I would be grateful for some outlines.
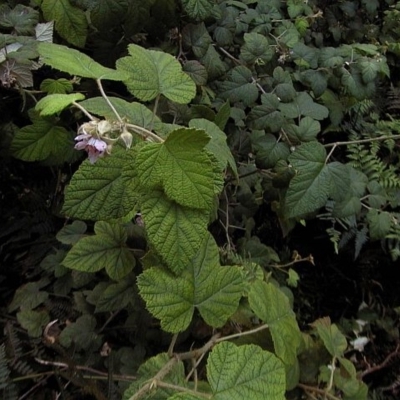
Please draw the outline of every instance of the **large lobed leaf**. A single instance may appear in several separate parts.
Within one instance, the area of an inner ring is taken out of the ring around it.
[[[43,0],[41,4],[41,9],[46,20],[49,21],[55,21],[55,28],[62,38],[63,38],[68,42],[78,47],[84,47],[87,35],[87,20],[84,11],[79,8],[73,6],[69,0]]]
[[[222,342],[215,347],[210,354],[207,363],[207,375],[213,394],[213,399],[218,400],[240,400],[244,399],[259,400],[284,400],[286,384],[285,379],[285,370],[281,361],[271,353],[263,350],[259,347],[255,345],[244,345],[239,347],[232,343],[228,342]]]
[[[43,42],[38,44],[38,51],[43,60],[44,63],[54,68],[64,72],[82,77],[96,79],[105,79],[119,81],[126,79],[126,75],[122,72],[107,68],[98,63],[88,56],[74,49],[69,48],[65,46],[52,43]]]
[[[213,161],[204,148],[211,138],[202,130],[182,128],[171,132],[165,142],[149,144],[141,148],[138,154],[136,162],[140,184],[148,189],[163,188],[167,196],[182,206],[199,209],[210,210],[213,204],[216,190],[215,186],[218,176],[216,176]],[[220,181],[219,189],[223,188]]]
[[[152,50],[148,50],[136,45],[130,44],[128,48],[130,56],[121,58],[117,62],[117,70],[122,72],[128,76],[124,81],[129,91],[139,99],[143,101],[150,101],[162,94],[169,99],[177,103],[184,104],[188,103],[194,98],[196,91],[196,87],[192,79],[186,74],[182,70],[180,63],[172,56],[164,52]]]
[[[208,325],[215,327],[221,327],[236,310],[243,291],[241,274],[239,269],[235,267],[221,267],[218,261],[219,257],[217,245],[209,233],[197,254],[181,276],[177,277],[160,268],[151,268],[146,270],[138,277],[138,284],[141,295],[146,302],[146,306],[153,315],[161,320],[161,325],[164,330],[175,333],[185,330],[191,321],[196,307]]]
[[[83,162],[76,173],[74,174],[66,191],[65,202],[63,208],[63,212],[67,215],[74,218],[89,220],[105,220],[116,219],[124,217],[134,210],[137,202],[137,195],[135,178],[129,174],[131,168],[129,164],[133,150],[127,151],[119,147],[115,147],[111,156],[100,159],[93,165],[88,161]]]
[[[125,244],[127,237],[125,229],[119,224],[111,224],[100,221],[95,224],[95,235],[81,238],[72,248],[68,253],[62,264],[66,266],[65,267],[80,271],[93,273],[105,268],[109,276],[115,280],[120,280],[132,270],[135,265],[135,259],[130,250]]]
[[[272,284],[260,281],[256,281],[251,287],[249,294],[249,302],[250,306],[259,318],[268,324],[274,344],[277,356],[280,357],[285,364],[292,365],[296,362],[298,348],[301,342],[301,333],[297,324],[296,317],[289,303],[289,300],[285,294]]]
[[[78,100],[82,100],[86,97],[80,93],[74,93],[72,94],[50,94],[43,98],[36,104],[35,109],[39,112],[41,116],[46,116],[55,114],[60,112],[74,102]]]
[[[190,264],[193,257],[197,252],[207,234],[207,226],[209,218],[208,213],[203,210],[192,209],[182,206],[167,198],[163,192],[155,190],[148,195],[144,197],[141,202],[141,210],[147,233],[150,243],[163,259],[172,271],[179,273]]]
[[[43,161],[51,157],[56,157],[61,164],[65,158],[67,149],[73,147],[73,142],[70,133],[64,127],[56,126],[52,119],[39,118],[35,118],[33,124],[25,126],[18,131],[13,139],[11,146],[11,151],[14,156],[24,161]]]

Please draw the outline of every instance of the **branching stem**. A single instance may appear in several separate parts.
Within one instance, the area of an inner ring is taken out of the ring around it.
[[[78,103],[74,101],[72,104],[79,109],[92,121],[98,121],[98,119],[90,114],[85,108]]]

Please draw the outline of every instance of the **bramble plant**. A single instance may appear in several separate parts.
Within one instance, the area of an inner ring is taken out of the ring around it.
[[[54,360],[36,353],[36,364],[60,370],[60,376],[98,399],[106,398],[93,375],[108,379],[108,398],[117,398],[115,381],[123,399],[272,399],[298,398],[359,400],[368,399],[368,389],[348,352],[361,351],[369,339],[361,328],[345,332],[326,315],[306,323],[295,309],[295,290],[301,283],[296,264],[314,265],[313,256],[289,255],[264,243],[257,235],[262,225],[255,216],[262,205],[267,204],[278,228],[268,230],[271,235],[287,237],[297,224],[310,220],[327,221],[326,234],[337,253],[354,239],[353,254],[357,258],[368,240],[381,241],[395,261],[400,255],[400,186],[397,142],[400,137],[400,124],[395,115],[382,119],[372,100],[397,65],[392,56],[398,54],[399,31],[391,22],[397,15],[398,3],[384,12],[384,43],[370,33],[358,31],[359,18],[374,19],[380,11],[379,2],[340,2],[325,9],[316,1],[291,0],[235,1],[183,0],[136,2],[105,0],[100,2],[62,0],[56,3],[45,0],[22,6],[1,5],[5,19],[0,28],[12,29],[0,51],[1,80],[36,102],[28,112],[32,123],[16,130],[9,151],[18,160],[55,166],[80,161],[85,151],[88,157],[78,165],[65,190],[61,214],[69,219],[57,234],[58,245],[41,262],[40,279],[19,287],[7,309],[32,339],[42,337],[46,346],[57,354]],[[105,50],[93,49],[93,57],[82,51],[92,28],[94,43],[113,27],[110,35],[126,46],[115,56],[115,66],[97,61]],[[0,389],[12,399],[17,397],[17,379],[10,377],[13,366],[5,344],[0,347]],[[39,65],[52,70],[53,78],[42,79],[39,92],[17,75],[17,64],[23,60],[26,74]],[[52,295],[73,298],[73,320],[54,318],[47,305]],[[139,335],[155,335],[168,351],[146,354]],[[138,336],[115,351],[108,342],[118,335],[118,325]],[[196,348],[184,348],[184,339],[195,325],[206,332]],[[165,19],[160,27],[170,39],[158,44],[152,24],[164,11]],[[38,32],[54,27],[65,45],[52,43],[52,31],[42,40]],[[96,369],[106,365],[107,374]]]

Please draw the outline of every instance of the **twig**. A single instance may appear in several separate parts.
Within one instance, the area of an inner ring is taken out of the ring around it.
[[[126,128],[133,130],[133,131],[141,136],[146,139],[150,137],[151,138],[155,141],[160,143],[164,142],[164,139],[163,139],[154,133],[147,129],[139,126],[137,125],[131,124],[125,123],[127,124],[124,124]]]
[[[359,374],[360,379],[362,379],[367,375],[375,372],[380,370],[384,368],[388,365],[392,358],[399,356],[400,356],[400,344],[398,344],[395,350],[386,357],[383,362],[375,366],[371,367]]]
[[[240,337],[253,334],[255,333],[269,328],[270,327],[266,324],[265,324],[258,327],[248,331],[242,332],[236,333],[238,334],[233,334],[228,336],[222,337],[216,340],[216,343],[219,343],[223,341],[234,339],[238,337]]]
[[[79,109],[92,121],[98,121],[98,119],[94,117],[82,106],[78,103],[74,101],[73,100],[72,104]]]
[[[297,386],[307,392],[312,392],[321,394],[332,400],[341,400],[340,398],[327,392],[326,391],[326,390],[311,386],[306,385],[304,384],[298,383],[298,385]]]
[[[62,362],[53,361],[38,359],[40,358],[35,358],[35,359],[39,364],[56,367],[66,369],[71,369],[71,366],[69,364]],[[91,373],[105,377],[108,377],[108,373],[97,370],[90,367],[78,365],[76,365],[72,368],[77,370],[91,372]],[[136,380],[136,376],[126,375],[119,375],[113,374],[113,378],[116,380],[132,381]]]
[[[116,316],[121,312],[121,308],[120,310],[118,310],[113,313],[112,312],[109,318],[108,318],[98,332],[100,334],[106,327],[115,317]]]
[[[380,136],[375,138],[363,139],[348,141],[342,141],[331,143],[325,144],[324,146],[325,148],[334,147],[352,144],[367,143],[375,141],[382,141],[390,139],[400,139],[400,134],[396,135],[394,135],[388,136],[389,135],[384,136]]]

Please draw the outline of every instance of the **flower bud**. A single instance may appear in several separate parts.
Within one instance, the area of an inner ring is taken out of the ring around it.
[[[131,147],[132,143],[133,137],[131,133],[125,129],[121,134],[120,137],[124,143],[126,147],[127,148],[129,149]]]

